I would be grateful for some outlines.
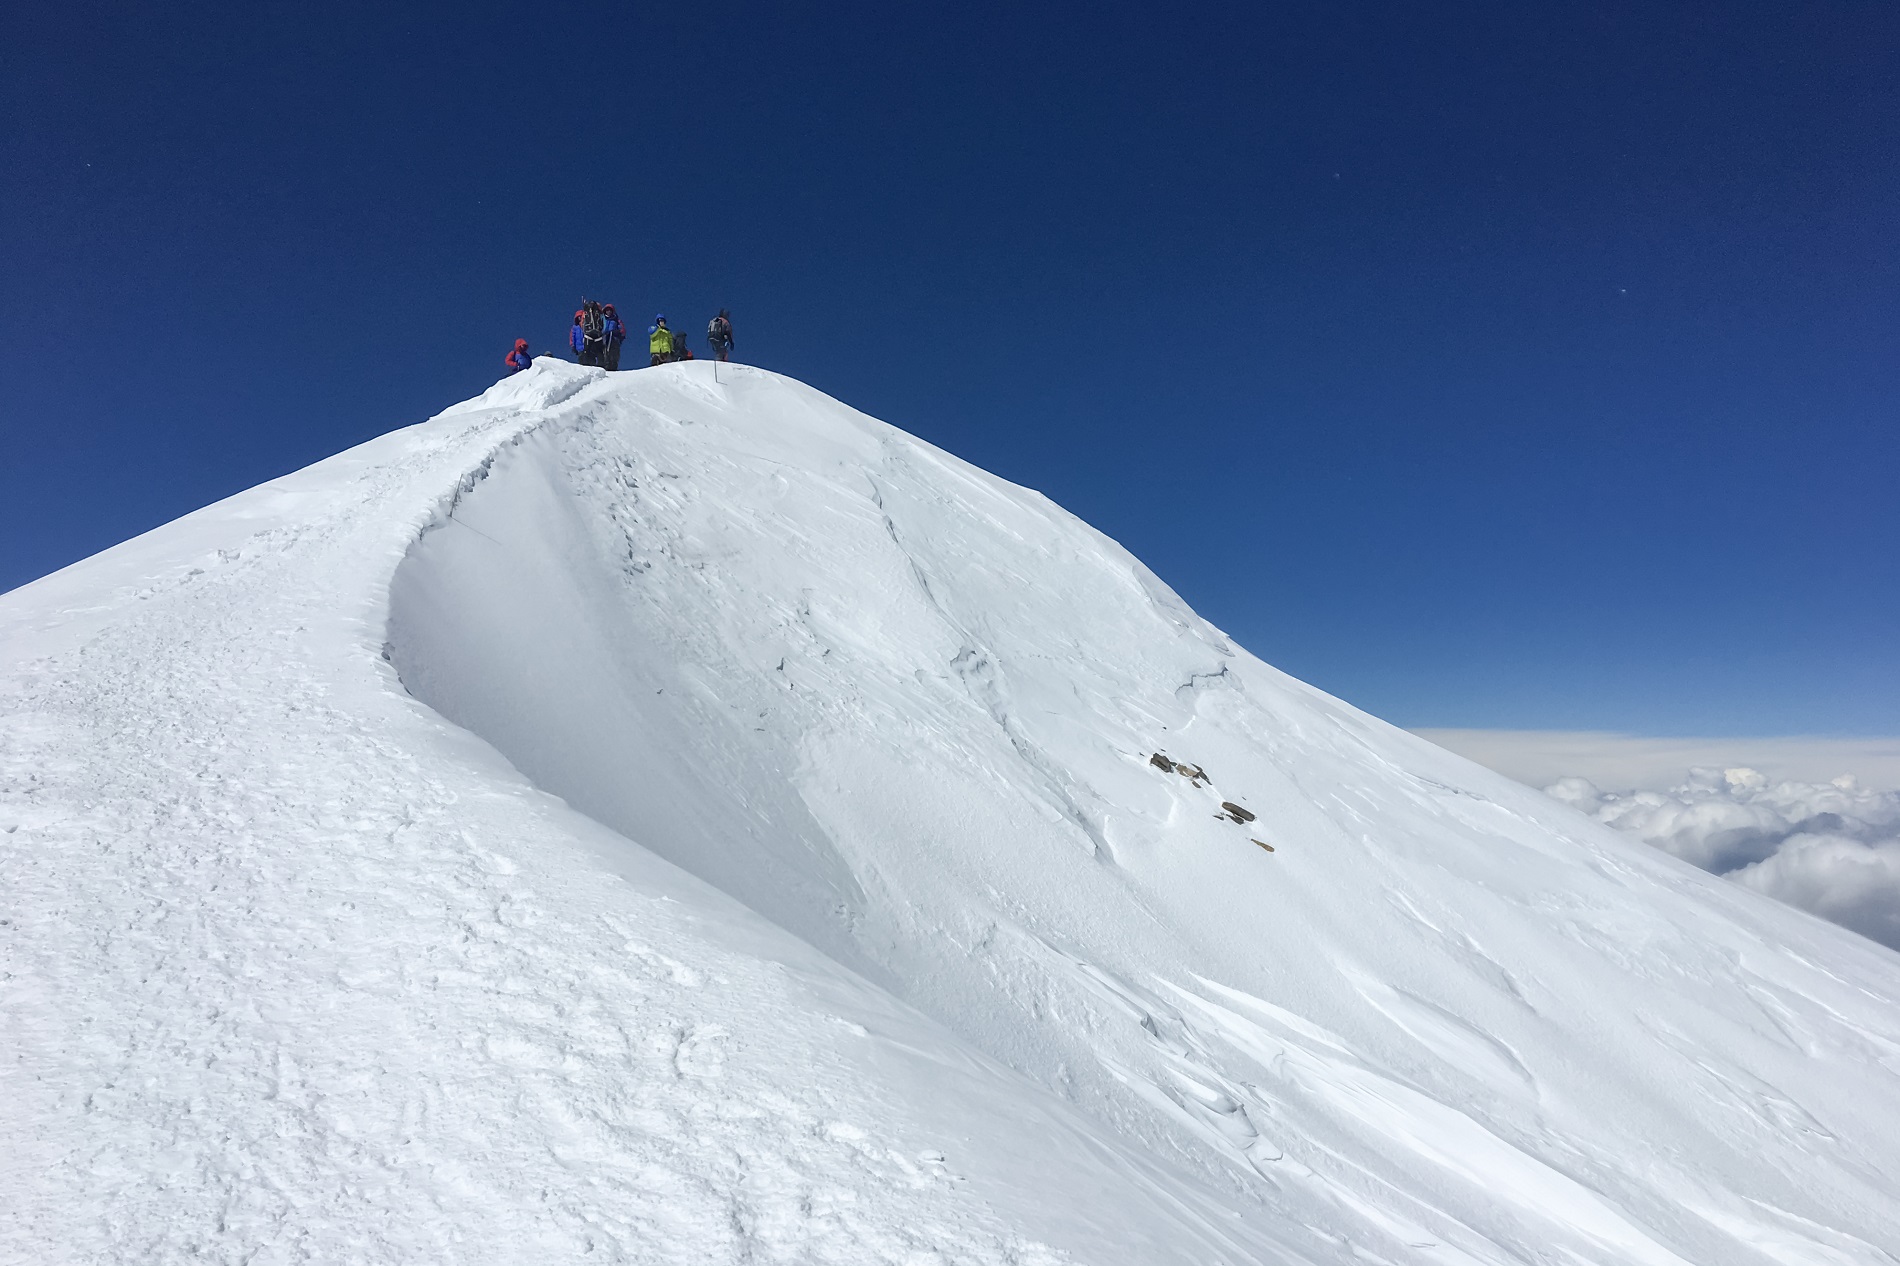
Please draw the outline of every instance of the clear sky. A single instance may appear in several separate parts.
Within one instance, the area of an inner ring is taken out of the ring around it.
[[[699,331],[717,306],[733,309],[740,358],[794,375],[1055,499],[1129,546],[1200,610],[1269,661],[1401,724],[1683,733],[1900,733],[1900,359],[1900,6],[1887,2],[1414,3],[1273,5],[98,5],[21,7],[0,50],[0,322],[10,353],[0,412],[0,589],[14,586],[187,511],[480,391],[516,335],[556,349],[583,293]]]

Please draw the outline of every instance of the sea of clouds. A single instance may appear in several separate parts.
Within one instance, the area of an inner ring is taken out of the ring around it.
[[[1705,869],[1844,926],[1900,950],[1900,793],[1865,789],[1851,776],[1824,783],[1774,780],[1752,768],[1692,768],[1687,780],[1667,790],[1603,791],[1584,777],[1566,777],[1545,788],[1547,793],[1602,822]]]

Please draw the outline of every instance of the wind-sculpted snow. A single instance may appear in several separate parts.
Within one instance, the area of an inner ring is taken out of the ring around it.
[[[1052,505],[782,377],[704,362],[613,376],[544,362],[466,405],[135,541],[0,601],[7,656],[0,835],[10,881],[2,1023],[19,1039],[0,1140],[0,1256],[25,1260],[1038,1262],[1889,1263],[1900,1236],[1900,958],[1696,870],[1284,677],[1231,644],[1122,549]]]

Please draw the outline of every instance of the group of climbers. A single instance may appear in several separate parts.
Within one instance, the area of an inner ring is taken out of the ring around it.
[[[575,313],[570,332],[570,346],[581,365],[617,370],[628,329],[612,304],[586,300]],[[657,314],[649,331],[650,365],[694,359],[685,335],[671,330],[664,314]],[[735,344],[729,312],[723,307],[707,326],[707,339],[717,361],[727,362]],[[528,368],[532,360],[527,339],[518,339],[504,360],[509,375]]]
[[[570,346],[583,366],[596,366],[611,370],[618,369],[621,349],[626,337],[626,329],[613,304],[586,300],[582,308],[576,311],[570,333]]]

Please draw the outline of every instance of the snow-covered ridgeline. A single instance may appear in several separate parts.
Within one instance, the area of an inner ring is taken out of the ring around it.
[[[1885,1175],[1900,1171],[1900,959],[1695,871],[1290,680],[1230,644],[1119,548],[1052,505],[783,378],[704,363],[610,376],[544,362],[466,406],[210,509],[0,600],[4,647],[5,1024],[20,1038],[0,1145],[0,1248],[44,1259],[601,1259],[614,1260],[1274,1261],[1890,1262],[1900,1223]]]

